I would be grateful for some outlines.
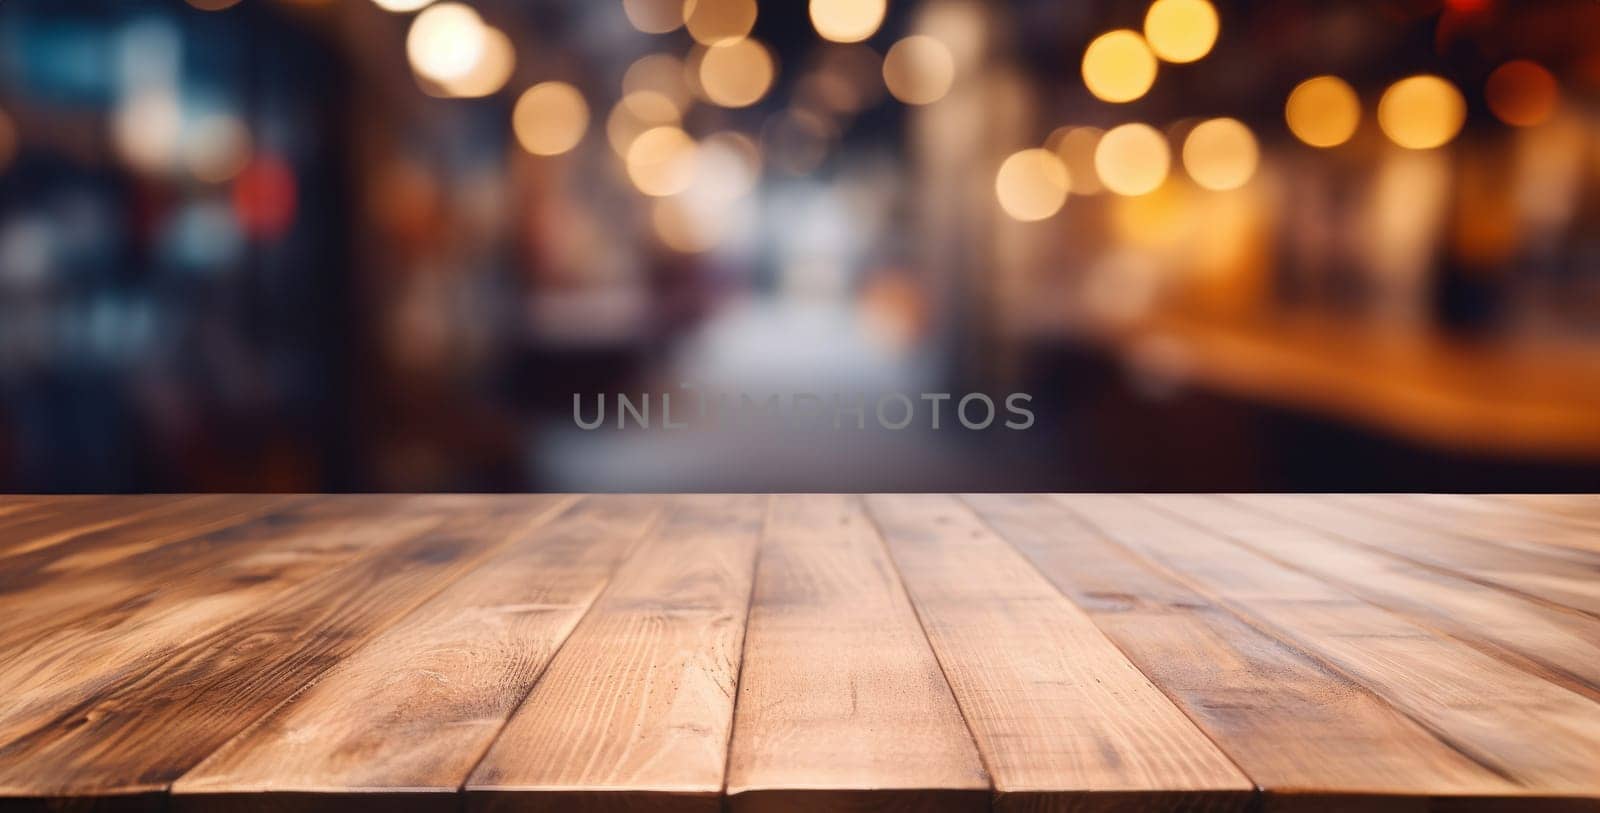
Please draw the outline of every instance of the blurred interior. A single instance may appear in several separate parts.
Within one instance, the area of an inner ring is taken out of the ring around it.
[[[11,491],[829,490],[1600,490],[1600,4],[1591,0],[1279,0],[810,0],[8,0],[0,5],[0,488]],[[1037,425],[1026,431],[888,431],[580,430],[573,395],[682,391],[740,393],[1032,393]]]

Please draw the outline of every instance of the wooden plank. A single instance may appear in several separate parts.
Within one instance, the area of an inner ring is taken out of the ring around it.
[[[957,499],[936,495],[869,496],[868,503],[993,780],[998,808],[1084,810],[1100,803],[1149,806],[1161,802],[1163,793],[1182,792],[1185,804],[1247,804],[1252,784],[1079,610]]]
[[[77,692],[47,692],[50,702],[9,705],[0,717],[0,796],[42,797],[158,791],[363,643],[493,553],[524,534],[569,499],[530,497],[521,502],[456,513],[443,526],[370,550],[349,563],[263,601],[249,614],[187,640],[132,669],[113,668],[103,679],[84,677]]]
[[[1024,553],[1055,585],[1088,613],[1098,627],[1224,751],[1264,791],[1279,802],[1315,797],[1343,797],[1347,806],[1354,797],[1394,793],[1426,798],[1495,797],[1517,792],[1516,786],[1467,758],[1374,695],[1297,650],[1260,631],[1177,580],[1155,564],[1114,543],[1047,496],[974,495],[965,498],[998,533]]]
[[[1229,498],[1289,521],[1326,532],[1348,542],[1435,569],[1465,576],[1480,584],[1515,591],[1524,596],[1600,616],[1600,580],[1592,575],[1600,570],[1600,554],[1510,540],[1497,544],[1396,522],[1329,497],[1307,497],[1296,495],[1249,495]]]
[[[529,537],[498,553],[350,656],[262,723],[244,732],[173,784],[181,808],[210,809],[226,795],[270,792],[263,799],[292,801],[284,810],[299,809],[306,799],[282,793],[353,794],[370,801],[379,792],[412,794],[416,803],[431,792],[447,798],[431,800],[440,808],[451,808],[456,791],[624,557],[659,516],[665,499],[657,497],[587,497]]]
[[[728,766],[727,786],[735,811],[798,811],[822,809],[987,810],[990,784],[969,733],[890,560],[858,497],[820,495],[775,497],[762,546],[747,631]]]
[[[102,680],[116,650],[153,655],[232,618],[229,607],[245,613],[271,594],[313,577],[369,548],[421,532],[445,518],[448,504],[435,497],[341,496],[300,501],[254,521],[179,540],[100,566],[72,572],[53,572],[24,585],[9,585],[0,592],[0,649],[17,654],[9,666],[31,670],[46,662],[52,667],[35,675],[45,686],[75,674]],[[8,674],[17,679],[0,664],[0,685]],[[74,667],[72,657],[86,658]]]
[[[1193,495],[1170,495],[1148,501],[1162,509],[1189,520],[1273,560],[1325,580],[1369,602],[1472,645],[1479,650],[1600,700],[1600,622],[1591,617],[1524,599],[1515,594],[1486,588],[1452,575],[1422,568],[1359,546],[1342,543],[1322,533],[1249,510],[1233,502]]]
[[[1600,552],[1600,526],[1588,526],[1559,516],[1543,514],[1506,502],[1500,502],[1477,496],[1440,494],[1436,495],[1351,495],[1340,497],[1342,501],[1400,522],[1493,543],[1513,540],[1534,545],[1553,545],[1593,553]]]
[[[88,570],[154,549],[179,539],[201,535],[213,530],[246,521],[293,502],[295,498],[267,495],[209,495],[175,500],[143,512],[134,512],[119,522],[96,525],[36,539],[11,551],[9,555],[0,558],[0,591],[22,588],[37,588],[67,574]]]
[[[1251,624],[1312,655],[1382,697],[1473,760],[1517,782],[1530,793],[1547,796],[1600,796],[1600,706],[1569,690],[1529,674],[1365,602],[1330,584],[1269,560],[1215,534],[1150,510],[1131,498],[1108,496],[1071,496],[1061,500],[1112,539],[1162,565],[1194,589],[1247,618]]]
[[[197,499],[194,495],[138,495],[130,496],[54,500],[36,510],[22,511],[12,516],[0,517],[0,559],[46,548],[77,536],[112,528],[140,517],[178,510]]]
[[[675,498],[668,519],[620,569],[599,600],[569,638],[467,782],[469,808],[521,810],[617,809],[634,803],[670,809],[720,809],[737,678],[756,555],[768,498],[745,496],[688,496]]]
[[[1509,495],[1487,495],[1483,498],[1504,504],[1518,506],[1542,515],[1559,517],[1592,528],[1600,528],[1600,495],[1544,494],[1537,495],[1525,494]]]

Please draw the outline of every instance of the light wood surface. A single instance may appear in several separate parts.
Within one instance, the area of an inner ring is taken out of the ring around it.
[[[467,782],[470,808],[524,807],[528,802],[552,811],[604,807],[609,793],[646,793],[672,797],[689,807],[719,808],[745,628],[757,554],[769,498],[749,496],[693,496],[679,498],[664,523],[620,569],[589,615],[577,627]],[[503,791],[519,792],[510,801]]]
[[[825,789],[835,803],[846,794],[901,810],[987,807],[990,784],[974,745],[889,557],[858,497],[818,495],[785,498],[775,502],[763,544],[746,638],[726,785],[737,810],[805,810],[818,803],[817,792]]]
[[[1139,496],[1135,495],[216,496],[0,498],[0,810],[399,811],[1487,810],[1600,810],[1600,498],[1582,495]]]
[[[870,496],[870,506],[999,793],[1058,798],[1063,809],[1083,804],[1093,794],[1175,789],[1198,793],[1249,790],[1249,781],[1094,625],[1087,615],[1058,591],[956,498],[937,495]]]

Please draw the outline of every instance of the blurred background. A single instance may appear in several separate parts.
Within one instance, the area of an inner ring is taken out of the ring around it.
[[[1600,3],[1593,0],[1155,0],[6,0],[0,4],[0,488],[10,491],[836,490],[1600,490]],[[572,396],[648,392],[819,394],[872,404],[879,393],[1030,393],[1037,422],[1029,431],[908,428],[647,430],[576,427]]]

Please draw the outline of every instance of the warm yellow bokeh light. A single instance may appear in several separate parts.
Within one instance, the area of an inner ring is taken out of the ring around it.
[[[608,141],[617,155],[625,157],[634,140],[643,133],[655,127],[680,124],[681,118],[678,109],[667,97],[653,91],[645,90],[627,94],[612,110],[607,119],[606,130]]]
[[[687,0],[683,8],[686,28],[697,42],[710,46],[727,43],[745,38],[751,32],[757,17],[758,10],[755,0]]]
[[[1520,127],[1533,127],[1548,121],[1554,114],[1560,102],[1560,92],[1558,82],[1551,72],[1537,63],[1527,60],[1514,60],[1499,67],[1488,77],[1485,92],[1487,104],[1496,117],[1507,124]]]
[[[509,38],[503,31],[487,26],[484,31],[484,48],[477,63],[464,75],[441,83],[443,88],[452,96],[463,98],[479,98],[493,94],[502,89],[510,78],[515,68],[515,51]]]
[[[1101,182],[1112,192],[1126,196],[1135,196],[1147,194],[1160,187],[1167,177],[1171,162],[1170,150],[1164,136],[1153,127],[1140,123],[1130,123],[1113,128],[1101,137],[1095,153],[1095,168]]]
[[[698,199],[723,202],[738,199],[753,191],[760,177],[762,169],[762,155],[759,147],[750,137],[738,132],[725,131],[711,135],[701,142],[696,159],[696,178],[691,195]]]
[[[1216,9],[1206,0],[1157,0],[1149,7],[1144,24],[1144,34],[1150,48],[1158,58],[1171,63],[1190,63],[1205,57],[1212,49],[1219,35],[1220,23]]]
[[[646,91],[656,94],[670,101],[680,113],[687,111],[692,100],[692,93],[686,80],[684,63],[672,54],[658,53],[644,56],[634,62],[625,73],[622,83],[624,98],[629,94]]]
[[[883,64],[883,78],[890,92],[897,100],[907,104],[920,105],[931,104],[943,98],[952,87],[955,77],[955,61],[950,49],[940,40],[924,35],[913,35],[896,42],[886,54]]]
[[[709,47],[699,62],[699,84],[702,92],[708,100],[722,107],[741,108],[755,104],[770,90],[775,74],[774,62],[768,50],[759,42],[749,39],[740,39]]]
[[[581,141],[588,127],[589,108],[580,92],[571,85],[563,82],[551,81],[535,85],[523,93],[513,110],[513,130],[520,144],[530,153],[543,156],[557,155],[570,151]]]
[[[477,13],[470,7],[458,2],[444,2],[428,7],[413,20],[406,41],[407,54],[414,71],[423,78],[443,85],[466,76],[482,58],[487,46],[487,28]]]
[[[378,8],[395,13],[407,13],[419,10],[434,0],[372,0]]]
[[[1067,168],[1073,194],[1093,196],[1105,190],[1094,167],[1095,151],[1104,131],[1097,127],[1061,127],[1047,140],[1047,148],[1052,150]]]
[[[996,196],[1003,211],[1012,218],[1025,222],[1041,221],[1054,216],[1066,202],[1070,188],[1070,177],[1066,167],[1056,154],[1048,150],[1035,148],[1021,151],[1009,156],[1001,166],[996,176],[995,187]]]
[[[809,12],[814,28],[824,39],[841,43],[855,43],[868,39],[879,29],[886,15],[887,0],[810,0]]]
[[[1256,138],[1249,128],[1240,121],[1230,118],[1217,118],[1200,123],[1191,130],[1184,142],[1182,153],[1183,164],[1190,177],[1201,187],[1215,191],[1225,191],[1241,187],[1253,177],[1259,164],[1259,148]]]
[[[653,197],[662,197],[679,194],[688,188],[695,178],[696,160],[696,144],[682,129],[672,126],[653,128],[639,136],[629,148],[625,161],[628,176],[640,192]]]
[[[1410,149],[1432,149],[1448,143],[1456,137],[1465,122],[1466,104],[1461,94],[1451,83],[1437,76],[1419,75],[1400,80],[1389,87],[1382,96],[1378,108],[1378,121],[1383,132],[1397,145]]]
[[[1132,30],[1115,30],[1102,35],[1091,42],[1085,52],[1082,64],[1083,79],[1088,89],[1095,97],[1107,102],[1122,103],[1133,101],[1145,95],[1153,85],[1157,72],[1157,60],[1142,36]]]
[[[685,18],[684,0],[623,0],[624,13],[635,29],[648,34],[664,34],[676,30],[684,24]]]
[[[1354,135],[1361,119],[1360,101],[1354,89],[1346,81],[1334,76],[1319,76],[1300,83],[1291,93],[1285,107],[1285,119],[1292,133],[1303,142],[1313,147],[1326,148],[1344,144]]]
[[[651,222],[656,235],[662,244],[674,251],[687,254],[700,254],[716,248],[723,240],[726,229],[722,211],[705,211],[692,201],[674,197],[662,197],[654,201],[651,212]]]

